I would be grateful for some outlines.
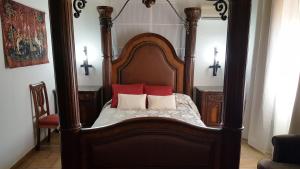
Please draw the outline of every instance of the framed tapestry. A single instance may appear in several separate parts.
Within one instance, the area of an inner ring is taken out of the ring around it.
[[[2,15],[1,19],[2,23],[3,44],[5,59],[6,67],[11,68],[21,67],[40,64],[49,63],[48,56],[47,35],[45,21],[45,13],[41,11],[31,8],[16,2],[9,0],[5,0],[2,5]]]

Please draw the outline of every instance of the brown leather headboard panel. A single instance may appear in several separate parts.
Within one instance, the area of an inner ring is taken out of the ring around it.
[[[149,33],[145,33],[137,36],[130,40],[125,46],[119,58],[112,63],[112,83],[124,84],[141,83],[149,84],[154,85],[169,85],[173,86],[174,92],[183,93],[184,64],[177,56],[173,47],[169,41],[163,37],[157,34]]]

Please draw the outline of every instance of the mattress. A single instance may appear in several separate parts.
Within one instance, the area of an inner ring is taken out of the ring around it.
[[[205,127],[204,123],[201,120],[201,119],[200,115],[196,106],[189,96],[182,94],[175,94],[176,102],[176,110],[152,110],[148,109],[144,110],[122,110],[115,108],[111,108],[111,101],[105,104],[105,105],[99,116],[95,122],[92,127],[96,128],[97,127],[104,127],[118,123],[122,122],[122,121],[135,118],[148,117],[159,117],[175,119],[184,122],[197,126],[201,127]]]

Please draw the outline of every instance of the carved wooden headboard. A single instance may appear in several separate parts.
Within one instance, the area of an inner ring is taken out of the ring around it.
[[[184,71],[184,62],[180,60],[177,56],[173,47],[169,41],[163,37],[157,34],[149,33],[145,33],[136,36],[130,40],[128,42],[123,49],[122,53],[117,60],[113,61],[112,66],[112,83],[126,84],[139,83],[149,84],[156,85],[168,85],[173,86],[173,92],[183,93]]]
[[[112,45],[111,28],[113,25],[111,15],[113,11],[113,8],[108,6],[98,6],[97,9],[100,15],[101,35],[103,58],[103,78],[104,102],[109,100],[111,97],[111,86],[115,83],[125,84],[136,83],[141,83],[157,85],[172,85],[174,92],[184,93],[188,95],[192,96],[194,77],[194,58],[197,27],[197,23],[201,14],[200,8],[185,8],[186,20],[186,32],[185,61],[183,62],[178,58],[173,47],[169,41],[163,37],[159,35],[151,33],[146,33],[138,35],[129,41],[125,46],[118,60],[112,61]]]

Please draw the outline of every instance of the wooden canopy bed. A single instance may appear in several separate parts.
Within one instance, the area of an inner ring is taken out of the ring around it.
[[[224,87],[225,98],[224,115],[224,120],[222,128],[201,128],[171,119],[161,118],[146,118],[130,119],[108,127],[83,129],[80,124],[74,46],[72,4],[72,0],[49,0],[56,84],[59,103],[61,130],[61,146],[62,168],[67,169],[189,169],[238,169],[239,165],[242,122],[244,79],[247,51],[251,0],[230,0],[227,49],[226,71]],[[103,58],[103,79],[104,101],[111,99],[111,86],[115,83],[125,84],[132,83],[141,83],[165,85],[172,85],[174,92],[183,93],[191,96],[193,88],[194,57],[197,23],[201,13],[200,8],[189,8],[185,9],[187,25],[185,61],[181,61],[177,56],[173,47],[168,40],[157,34],[147,33],[136,36],[127,43],[118,59],[112,61],[111,15],[113,11],[112,7],[100,6],[98,10],[100,17]]]

